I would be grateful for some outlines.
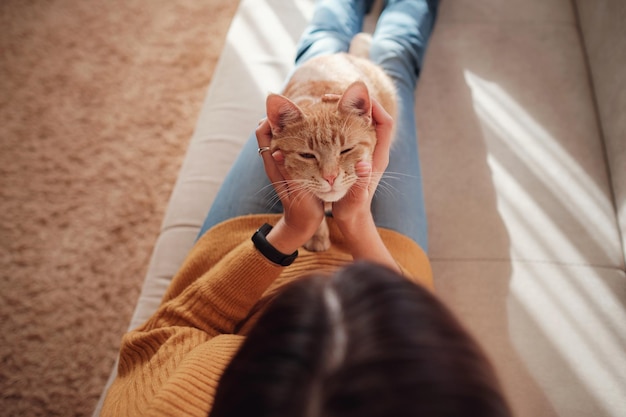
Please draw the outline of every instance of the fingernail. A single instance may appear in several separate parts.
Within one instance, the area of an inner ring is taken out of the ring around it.
[[[366,161],[359,161],[355,166],[355,170],[358,176],[359,175],[367,175],[371,170],[371,163],[370,163]]]
[[[284,159],[283,155],[281,151],[275,151],[272,155],[273,159],[277,162],[282,162]]]

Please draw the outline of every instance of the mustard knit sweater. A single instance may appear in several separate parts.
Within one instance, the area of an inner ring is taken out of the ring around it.
[[[122,341],[117,380],[110,386],[100,417],[117,416],[206,416],[211,408],[216,388],[221,374],[240,345],[244,336],[234,332],[237,325],[248,316],[251,309],[263,295],[296,278],[315,272],[331,273],[352,260],[341,234],[335,224],[329,218],[332,246],[328,251],[315,253],[301,249],[299,256],[291,266],[283,267],[273,264],[257,251],[250,239],[254,231],[264,223],[276,224],[280,215],[255,215],[231,219],[212,228],[197,242],[169,287],[158,310],[144,325],[125,335]],[[422,285],[432,289],[432,276],[429,262],[421,248],[407,237],[389,230],[379,229],[380,235],[407,277]]]

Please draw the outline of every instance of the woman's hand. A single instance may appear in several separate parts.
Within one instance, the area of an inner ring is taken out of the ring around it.
[[[371,211],[371,203],[378,184],[388,165],[393,128],[393,121],[391,117],[376,100],[373,100],[372,115],[376,129],[377,141],[371,161],[358,161],[355,168],[358,179],[345,196],[333,205],[333,216],[346,241],[355,260],[365,260],[378,263],[397,271],[401,272],[398,265],[384,244],[377,230]]]
[[[261,152],[266,173],[283,205],[284,215],[278,223],[267,236],[268,242],[281,252],[287,254],[294,252],[311,238],[320,225],[324,218],[324,208],[321,200],[309,192],[294,184],[289,177],[284,168],[284,157],[281,151],[276,151],[272,154],[270,150]],[[270,147],[271,137],[271,129],[267,119],[263,119],[255,131],[259,148]]]
[[[377,141],[372,158],[372,162],[362,161],[357,162],[355,169],[358,179],[343,199],[333,204],[333,215],[340,228],[349,227],[357,227],[359,223],[371,217],[371,205],[374,194],[382,176],[386,169],[389,162],[389,155],[393,129],[393,119],[376,100],[372,100],[372,115],[376,130]]]

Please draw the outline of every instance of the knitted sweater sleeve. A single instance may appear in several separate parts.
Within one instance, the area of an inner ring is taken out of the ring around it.
[[[172,292],[172,297],[166,297],[157,312],[141,327],[125,335],[122,342],[117,378],[109,390],[101,416],[118,416],[173,415],[206,416],[212,404],[214,393],[221,374],[240,344],[243,337],[232,334],[236,325],[248,315],[249,311],[284,268],[270,262],[257,251],[249,239],[227,251],[215,264],[215,258],[205,262],[202,257],[207,248],[200,244],[192,252],[172,284],[181,290]]]
[[[174,287],[179,279],[189,284],[175,297],[164,301],[160,308],[140,330],[147,331],[157,328],[168,328],[176,326],[192,327],[204,331],[209,337],[233,333],[236,325],[247,316],[250,310],[279,275],[284,268],[267,260],[254,246],[250,240],[246,240],[227,254],[213,266],[194,280],[184,275],[195,275],[194,271],[183,268],[174,280]]]

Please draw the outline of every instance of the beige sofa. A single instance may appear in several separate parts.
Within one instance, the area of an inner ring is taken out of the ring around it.
[[[626,229],[626,5],[621,0],[443,0],[417,93],[416,111],[429,226],[430,254],[438,293],[480,339],[496,365],[517,416],[626,416],[626,283],[624,241]],[[154,311],[171,278],[189,250],[225,173],[263,112],[266,93],[279,90],[292,64],[295,44],[312,11],[313,0],[242,0],[233,22],[169,206],[131,326],[137,326]]]

